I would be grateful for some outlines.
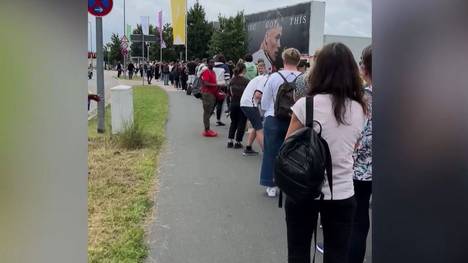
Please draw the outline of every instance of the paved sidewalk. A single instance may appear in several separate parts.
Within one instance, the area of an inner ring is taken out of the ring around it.
[[[160,159],[160,190],[157,197],[156,221],[151,227],[149,238],[151,249],[148,262],[167,263],[264,263],[287,262],[286,230],[283,210],[278,208],[278,199],[267,198],[263,188],[258,185],[261,156],[249,157],[242,156],[242,150],[226,149],[228,127],[214,127],[215,120],[212,116],[213,129],[219,132],[219,138],[205,138],[200,135],[203,129],[201,101],[180,91],[176,91],[172,88],[167,88],[170,100],[169,119],[167,125],[167,143]],[[322,262],[321,255],[317,254],[317,262]],[[231,122],[224,120],[227,125]]]

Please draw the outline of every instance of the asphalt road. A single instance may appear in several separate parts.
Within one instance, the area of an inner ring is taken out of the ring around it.
[[[177,262],[182,263],[264,263],[287,262],[286,229],[283,210],[278,207],[278,199],[266,197],[263,187],[259,186],[259,173],[261,156],[245,157],[241,155],[242,150],[226,149],[227,127],[212,127],[219,132],[219,138],[205,138],[200,135],[203,129],[201,101],[172,89],[168,92],[170,99],[170,109],[167,127],[167,143],[160,160],[160,188],[157,199],[157,216],[150,230],[149,239],[151,249],[148,262],[167,263]],[[322,262],[321,254],[317,253],[317,262]],[[322,240],[319,232],[319,241]],[[215,123],[214,117],[211,124]]]

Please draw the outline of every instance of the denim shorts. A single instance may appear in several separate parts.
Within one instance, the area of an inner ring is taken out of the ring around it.
[[[252,126],[256,131],[264,129],[263,128],[262,118],[261,116],[258,108],[256,107],[241,107],[242,111],[252,125]]]

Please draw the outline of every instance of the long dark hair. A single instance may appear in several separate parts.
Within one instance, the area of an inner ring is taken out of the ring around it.
[[[367,106],[364,99],[364,93],[358,67],[351,51],[347,46],[341,43],[332,43],[323,47],[320,51],[316,59],[315,65],[308,79],[309,89],[308,95],[312,96],[319,94],[331,94],[333,97],[333,108],[335,117],[338,123],[346,125],[345,117],[346,111],[346,101],[349,99],[356,101],[362,106],[364,113],[367,113]]]
[[[246,67],[244,63],[240,62],[238,62],[234,70],[234,75],[237,76],[238,76],[246,70]]]

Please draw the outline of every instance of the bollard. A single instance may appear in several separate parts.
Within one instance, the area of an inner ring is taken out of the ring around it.
[[[133,91],[131,86],[121,85],[111,88],[111,112],[112,134],[117,134],[123,132],[127,126],[128,127],[133,124],[133,111],[134,113],[133,104]]]

